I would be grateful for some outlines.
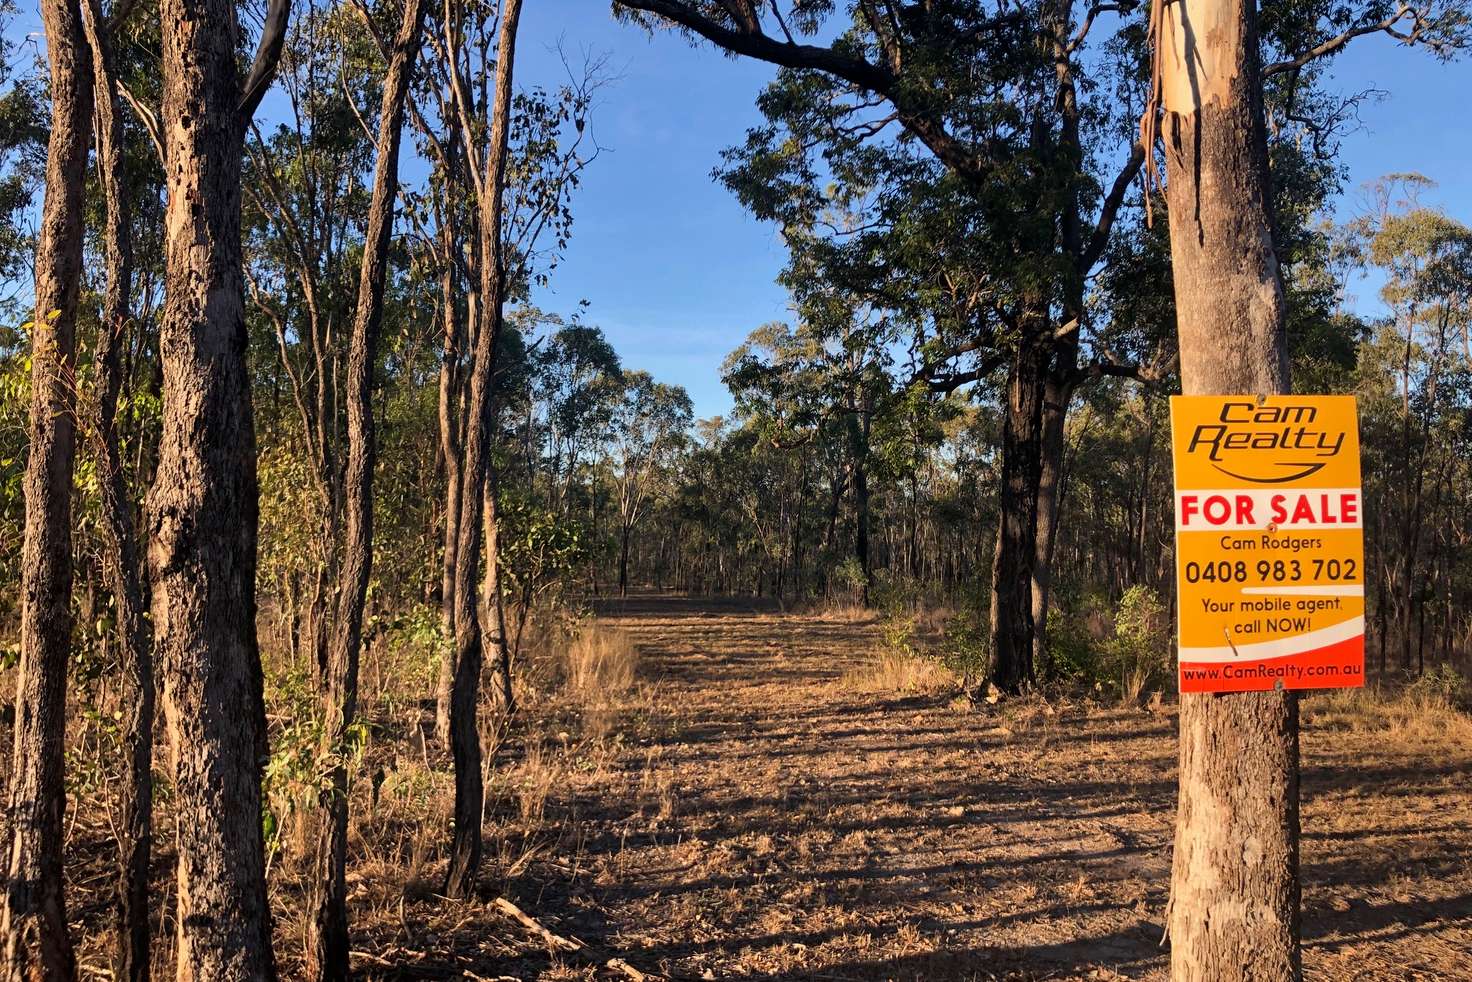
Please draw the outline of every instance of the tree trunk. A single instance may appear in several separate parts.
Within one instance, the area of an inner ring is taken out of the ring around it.
[[[993,571],[992,639],[993,656],[990,682],[1003,691],[1016,694],[1033,681],[1033,573],[1036,556],[1036,526],[1041,465],[1042,423],[1047,353],[1024,337],[1013,356],[1006,389],[1007,401],[1001,452],[1002,466],[998,540]]]
[[[132,248],[122,121],[107,26],[96,0],[88,0],[83,17],[93,63],[99,173],[106,206],[105,231],[107,282],[104,312],[98,328],[94,362],[98,401],[94,440],[101,523],[111,549],[104,555],[105,570],[116,608],[122,670],[122,699],[125,711],[124,736],[128,773],[122,792],[117,893],[118,925],[114,965],[116,979],[145,982],[150,978],[149,888],[152,833],[152,774],[155,685],[133,512],[119,454],[116,411],[122,380],[121,350],[126,341],[132,302]]]
[[[450,709],[451,746],[455,776],[452,842],[445,891],[454,900],[473,892],[481,860],[481,829],[484,801],[477,714],[484,639],[478,613],[476,583],[480,559],[483,523],[474,519],[488,490],[488,473],[492,447],[493,379],[504,296],[504,269],[500,237],[511,106],[515,40],[522,0],[506,0],[502,10],[496,62],[490,135],[483,172],[479,179],[480,306],[472,363],[461,497],[461,526],[455,577],[455,622],[457,654]],[[474,133],[467,119],[463,121],[467,145]]]
[[[46,171],[46,186],[35,260],[35,314],[32,326],[30,441],[23,486],[26,505],[21,584],[21,642],[8,807],[6,886],[0,920],[4,941],[2,972],[6,982],[70,980],[76,972],[65,912],[62,871],[64,791],[65,687],[72,629],[71,491],[74,466],[75,337],[84,229],[83,201],[92,109],[91,69],[78,0],[43,0],[41,7],[50,65],[52,112]]]
[[[506,625],[505,606],[500,583],[499,544],[497,513],[498,489],[493,473],[488,479],[483,508],[484,533],[486,562],[482,590],[482,611],[493,659],[493,673],[497,684],[496,695],[503,713],[508,718],[515,713],[516,708],[512,676],[511,653]]]
[[[620,539],[619,576],[619,585],[620,597],[626,598],[628,591],[628,575],[630,536],[631,530],[626,520],[622,525]]]
[[[180,981],[276,978],[264,870],[260,769],[267,752],[262,676],[255,624],[258,493],[241,265],[240,186],[244,128],[253,102],[237,76],[235,5],[224,0],[164,0],[161,6],[163,111],[168,201],[165,224],[165,292],[160,335],[163,411],[158,464],[147,508],[156,652],[163,671],[163,704],[169,732],[177,813],[177,977]]]
[[[1255,11],[1251,0],[1184,0],[1166,7],[1158,51],[1162,69],[1168,200],[1183,389],[1185,393],[1278,394],[1290,389],[1283,329],[1283,291],[1273,243]],[[1208,982],[1300,978],[1298,719],[1296,695],[1289,692],[1182,695],[1180,715],[1180,784],[1169,925],[1173,979]]]
[[[459,394],[461,390],[459,362],[464,336],[456,287],[456,251],[458,246],[451,189],[457,187],[458,176],[455,172],[458,157],[452,146],[446,162],[447,201],[443,214],[441,230],[444,265],[441,284],[444,325],[444,348],[440,370],[438,418],[442,453],[445,461],[446,491],[441,584],[441,623],[445,643],[437,677],[435,735],[441,745],[448,746],[450,737],[450,703],[455,667],[455,574],[461,515],[462,454]]]
[[[852,483],[855,502],[855,523],[854,556],[859,564],[862,576],[862,605],[868,607],[871,601],[870,595],[873,582],[870,551],[870,497],[868,481],[868,419],[866,415],[861,426],[858,412],[852,408],[849,416]]]
[[[419,49],[426,0],[406,0],[402,22],[388,66],[375,151],[376,162],[349,353],[347,402],[346,535],[337,620],[325,675],[324,708],[324,751],[334,765],[322,794],[317,859],[315,916],[308,951],[314,976],[325,982],[346,982],[350,974],[349,939],[345,884],[349,783],[346,763],[356,707],[363,618],[373,559],[373,482],[376,451],[372,396],[398,179],[398,162],[406,98]]]
[[[1046,678],[1051,671],[1047,645],[1047,625],[1058,518],[1061,502],[1066,416],[1072,390],[1071,381],[1056,369],[1048,374],[1043,393],[1038,495],[1035,524],[1035,554],[1031,594],[1033,626],[1032,657],[1034,671]],[[1068,364],[1063,367],[1070,375],[1074,366]]]

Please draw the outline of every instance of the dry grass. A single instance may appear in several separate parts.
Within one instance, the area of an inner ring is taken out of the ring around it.
[[[825,621],[846,624],[860,624],[875,621],[878,616],[875,611],[858,603],[840,602],[821,607],[815,612],[815,616]]]
[[[955,691],[960,683],[956,675],[933,659],[902,652],[882,651],[844,675],[841,681],[842,688],[859,693],[922,695],[935,695]]]
[[[566,687],[577,699],[595,702],[624,694],[633,688],[637,675],[639,659],[638,650],[628,633],[594,623],[586,627],[568,646],[565,653]]]
[[[1335,690],[1310,696],[1305,705],[1306,718],[1315,727],[1361,734],[1374,734],[1394,746],[1472,746],[1472,717],[1463,708],[1462,694],[1465,690],[1454,679],[1432,675],[1411,684]]]

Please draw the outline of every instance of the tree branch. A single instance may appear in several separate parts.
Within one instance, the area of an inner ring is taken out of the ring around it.
[[[653,14],[728,51],[790,69],[821,71],[887,98],[895,108],[901,123],[946,165],[970,182],[980,181],[989,173],[990,165],[986,158],[948,131],[942,119],[919,104],[901,82],[901,77],[886,67],[826,47],[778,40],[764,33],[756,21],[743,18],[737,26],[729,26],[703,14],[689,0],[614,0],[626,9]]]
[[[1338,35],[1325,41],[1292,59],[1271,64],[1263,68],[1262,73],[1265,78],[1285,72],[1301,69],[1314,60],[1336,53],[1344,48],[1354,38],[1375,33],[1389,33],[1407,43],[1413,43],[1420,31],[1414,31],[1409,35],[1402,35],[1392,30],[1397,23],[1409,16],[1419,24],[1420,16],[1407,4],[1402,2],[1392,14],[1381,21],[1349,29]]]
[[[1083,253],[1077,260],[1079,274],[1086,274],[1098,261],[1107,245],[1112,226],[1130,185],[1138,174],[1145,160],[1146,148],[1138,141],[1132,148],[1126,165],[1117,176],[1102,206],[1099,221]]]
[[[276,71],[284,45],[287,24],[289,19],[291,0],[270,0],[261,35],[249,74],[245,83],[238,112],[242,125],[249,123],[271,83]]]

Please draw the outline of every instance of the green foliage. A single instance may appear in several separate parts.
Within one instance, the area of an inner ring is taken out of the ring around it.
[[[428,604],[413,602],[401,602],[386,610],[378,610],[365,623],[365,635],[380,635],[380,644],[390,654],[394,689],[383,694],[383,711],[391,716],[401,700],[412,700],[416,693],[431,691],[440,662],[453,654],[454,639],[445,635],[439,609]]]
[[[30,357],[21,347],[24,343],[24,332],[0,327],[0,579],[12,584],[19,584],[24,519],[23,479],[29,435]],[[19,589],[0,592],[0,623],[8,623],[18,612]]]
[[[968,688],[973,681],[982,678],[990,667],[992,646],[988,609],[983,607],[983,592],[973,589],[964,591],[965,603],[947,620],[939,650],[941,663],[961,677]]]
[[[918,610],[921,597],[918,585],[909,577],[891,570],[882,570],[875,575],[870,595],[872,605],[879,612],[881,635],[885,648],[896,655],[913,656],[918,654],[917,640]]]
[[[854,605],[861,605],[868,582],[868,577],[859,558],[850,555],[846,557],[833,568],[829,575],[830,589],[836,590],[838,595],[844,602]]]
[[[1102,681],[1098,645],[1089,628],[1088,618],[1076,611],[1055,609],[1050,615],[1047,626],[1047,644],[1049,667],[1053,678],[1066,683],[1092,685]]]
[[[553,589],[568,586],[587,561],[589,544],[583,524],[541,504],[526,494],[507,488],[498,499],[498,537],[504,589],[514,598],[528,605],[539,595]]]
[[[1163,684],[1173,675],[1172,630],[1167,609],[1157,594],[1149,586],[1135,585],[1125,591],[1116,609],[1114,634],[1104,649],[1122,698],[1133,703],[1148,686]]]

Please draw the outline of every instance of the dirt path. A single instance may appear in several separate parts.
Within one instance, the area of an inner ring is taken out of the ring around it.
[[[561,806],[585,831],[572,881],[542,898],[570,930],[601,940],[641,966],[692,978],[841,979],[1161,978],[1166,960],[1159,945],[1168,880],[1174,797],[1174,720],[1171,715],[1074,705],[1048,714],[1038,704],[985,714],[945,697],[866,696],[843,679],[879,646],[873,624],[753,610],[738,604],[658,599],[631,602],[603,617],[634,635],[656,693],[648,740],[622,755],[623,766],[579,780]],[[1304,741],[1305,960],[1308,977],[1327,979],[1472,978],[1472,841],[1468,790],[1472,753],[1465,740],[1310,727]]]

